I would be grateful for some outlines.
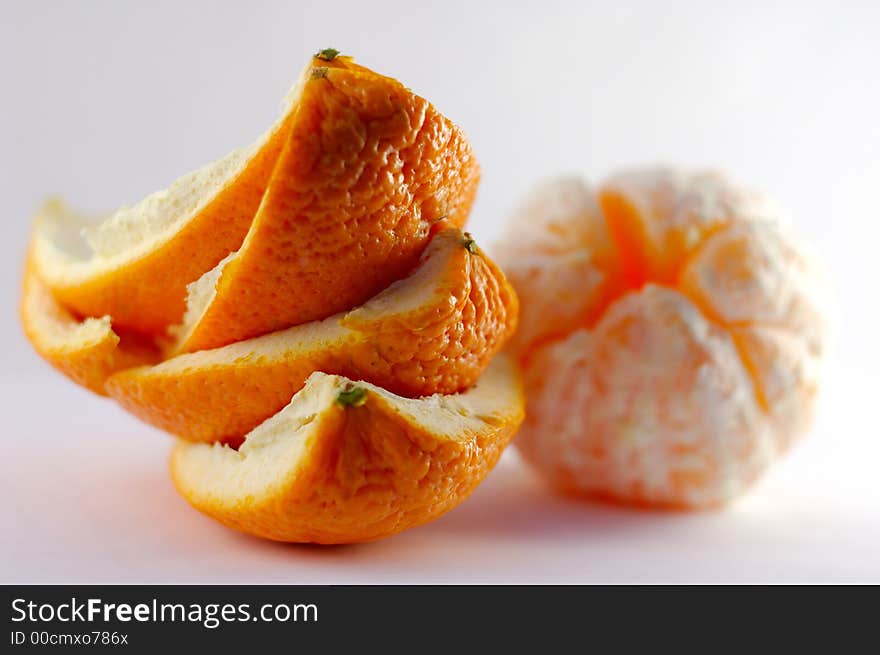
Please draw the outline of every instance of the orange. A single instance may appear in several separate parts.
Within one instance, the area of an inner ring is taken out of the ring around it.
[[[237,451],[227,446],[178,442],[171,460],[172,477],[179,491],[194,507],[233,529],[274,540],[331,544],[374,540],[430,521],[459,504],[490,471],[523,418],[522,396],[517,373],[509,361],[499,356],[474,388],[460,395],[432,396],[414,400],[394,395],[374,385],[315,372],[286,408],[251,432]]]
[[[827,341],[828,283],[822,266],[779,220],[779,213],[765,197],[738,188],[718,174],[646,169],[614,176],[594,195],[583,181],[568,179],[548,183],[525,205],[517,222],[526,228],[514,229],[501,249],[503,264],[520,297],[524,331],[511,346],[523,364],[528,416],[516,443],[524,456],[554,484],[567,490],[638,504],[683,507],[713,506],[729,500],[745,489],[810,426]],[[528,234],[539,225],[541,236]]]
[[[472,239],[455,228],[446,229],[432,239],[418,267],[407,277],[396,282],[358,308],[321,321],[313,322],[215,349],[177,356],[158,365],[128,369],[109,378],[108,393],[134,414],[167,431],[190,440],[240,442],[242,436],[285,406],[313,371],[319,370],[368,381],[396,393],[412,396],[459,392],[471,386],[514,330],[517,310],[516,297],[500,270],[476,248]]]

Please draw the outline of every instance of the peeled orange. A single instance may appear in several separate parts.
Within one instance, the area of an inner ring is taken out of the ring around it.
[[[822,359],[827,349],[828,283],[824,270],[810,250],[795,237],[767,198],[741,189],[715,173],[689,173],[663,168],[627,172],[611,178],[594,193],[582,180],[571,178],[546,182],[523,206],[500,252],[502,262],[521,299],[523,328],[512,346],[524,367],[528,417],[516,442],[523,455],[554,484],[568,490],[640,504],[685,507],[717,506],[743,491],[808,428],[815,404]]]

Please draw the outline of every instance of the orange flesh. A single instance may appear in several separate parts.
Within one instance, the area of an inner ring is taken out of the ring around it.
[[[708,239],[724,228],[720,226],[703,232],[701,240],[688,252],[676,247],[672,257],[669,253],[659,254],[645,231],[646,217],[620,193],[607,190],[599,194],[599,201],[614,248],[615,264],[605,269],[611,278],[605,287],[606,291],[584,316],[583,327],[592,328],[605,315],[610,305],[627,293],[640,290],[649,283],[674,289],[684,294],[699,308],[703,315],[720,324],[724,323],[709,304],[698,294],[690,293],[680,284],[679,277],[691,258]],[[738,348],[746,370],[754,383],[756,401],[764,408],[768,407],[755,378],[755,367],[748,356]],[[532,347],[539,347],[558,339],[560,335],[546,337],[535,343]]]
[[[704,230],[698,243],[687,250],[680,244],[671,253],[659,254],[645,231],[646,218],[623,194],[610,190],[603,190],[599,195],[599,201],[606,226],[612,242],[611,252],[601,254],[596,263],[609,277],[595,302],[591,304],[582,318],[581,326],[592,328],[605,314],[609,306],[626,293],[639,290],[649,283],[676,289],[689,297],[707,317],[720,323],[726,323],[700,295],[688,292],[680,282],[680,276],[692,258],[708,239],[725,228],[726,223]],[[544,344],[564,335],[550,333],[532,346]]]
[[[558,486],[628,502],[654,506],[689,507],[718,505],[755,479],[771,457],[785,450],[807,428],[816,391],[815,369],[824,347],[824,300],[812,293],[822,285],[822,277],[792,240],[738,194],[714,182],[706,188],[671,185],[672,191],[642,186],[638,183],[623,193],[612,187],[600,189],[598,219],[605,223],[613,257],[588,255],[589,266],[605,275],[599,292],[584,276],[582,299],[587,301],[575,326],[547,321],[528,340],[514,345],[525,370],[528,407],[526,422],[517,442],[524,454]],[[529,307],[547,307],[549,302],[529,280],[530,267],[513,258],[505,262],[523,305],[523,323],[535,322]],[[565,263],[560,252],[539,247],[517,251],[526,263],[532,254],[548,268]],[[573,215],[556,220],[572,241],[584,219]],[[561,285],[548,292],[574,295],[573,283],[560,276]],[[549,202],[547,212],[555,216],[560,211]],[[583,249],[589,254],[594,244],[587,241]]]
[[[647,247],[647,241],[638,212],[624,197],[616,193],[605,193],[600,195],[600,203],[607,226],[615,247],[619,273],[618,296],[627,290],[641,288],[649,279],[650,262]],[[595,317],[600,316],[614,297],[605,298],[604,305],[595,312]]]
[[[689,249],[679,242],[667,252],[659,252],[647,234],[645,227],[647,220],[625,196],[612,190],[604,190],[599,195],[599,202],[603,211],[603,216],[613,243],[612,263],[604,267],[610,278],[606,292],[598,303],[585,315],[583,323],[584,327],[592,327],[604,314],[610,304],[627,292],[639,290],[648,283],[680,289],[679,277],[689,260],[710,237],[722,229],[724,224],[702,230],[700,241]],[[696,296],[690,299],[699,305],[708,316],[712,315]]]

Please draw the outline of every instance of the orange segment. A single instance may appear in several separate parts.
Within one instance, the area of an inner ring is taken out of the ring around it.
[[[729,334],[706,319],[695,305],[675,290],[648,284],[640,291],[627,294],[612,304],[593,331],[578,330],[562,340],[536,348],[526,369],[527,419],[515,442],[527,459],[563,487],[633,502],[675,506],[707,506],[741,490],[757,476],[776,449],[770,432],[764,428],[762,414],[755,404],[752,383]]]
[[[411,396],[458,392],[473,384],[516,327],[517,299],[500,270],[458,229],[446,229],[432,239],[417,269],[408,277],[393,284],[359,308],[319,322],[310,323],[213,350],[181,355],[156,366],[132,369],[113,376],[108,384],[109,393],[131,412],[158,427],[188,439],[200,441],[228,440],[236,443],[248,431],[282,408],[315,369],[367,380],[393,392]]]
[[[647,505],[703,507],[726,502],[748,486],[782,452],[808,429],[817,392],[820,365],[828,336],[829,292],[823,269],[816,258],[778,222],[778,212],[767,199],[734,186],[715,173],[691,173],[655,168],[615,175],[599,189],[600,212],[581,210],[591,205],[587,186],[582,184],[578,203],[570,203],[571,180],[545,186],[530,203],[531,223],[548,234],[526,240],[516,218],[502,252],[514,251],[510,276],[520,298],[526,332],[513,345],[524,368],[529,413],[518,443],[524,455],[553,483],[571,490]],[[547,248],[546,242],[578,244],[588,231],[599,251],[613,253],[609,262],[593,257],[591,245],[577,246],[577,258],[564,248]],[[597,232],[596,223],[604,223],[605,233]]]
[[[110,375],[119,370],[156,361],[158,353],[133,335],[123,339],[112,329],[110,317],[90,318],[80,321],[56,301],[44,283],[37,277],[29,260],[24,277],[20,315],[25,334],[39,355],[54,367],[75,382],[101,395],[106,395],[104,384]]]
[[[712,172],[689,174],[675,169],[660,167],[621,173],[609,179],[600,189],[599,198],[609,229],[615,238],[628,286],[637,288],[648,281],[672,284],[677,272],[692,251],[711,234],[731,221],[742,217],[761,218],[774,215],[775,211],[765,198],[730,186],[722,176]]]
[[[317,61],[303,89],[291,135],[276,164],[265,196],[241,249],[193,288],[178,348],[180,353],[216,347],[309,321],[321,319],[363,302],[413,268],[429,239],[433,226],[443,219],[455,226],[463,225],[475,195],[479,174],[477,163],[462,132],[431,105],[394,80],[348,64],[341,56],[329,63]]]
[[[546,182],[535,189],[512,217],[507,238],[498,250],[498,256],[509,279],[532,303],[511,342],[511,349],[521,352],[527,345],[549,336],[564,334],[597,318],[609,298],[617,292],[615,277],[617,266],[615,248],[592,190],[579,179],[566,177]],[[550,328],[551,334],[545,334],[545,328]]]
[[[718,233],[709,239],[682,272],[680,282],[681,289],[699,303],[710,316],[728,325],[764,324],[788,329],[807,338],[814,347],[819,347],[825,332],[829,300],[828,282],[815,257],[786,230],[772,223],[740,223]]]
[[[821,357],[810,348],[806,340],[788,330],[772,327],[756,327],[733,328],[731,332],[740,354],[753,379],[760,406],[769,416],[779,441],[777,445],[780,451],[786,450],[796,436],[804,433],[812,422],[821,371]]]
[[[115,325],[150,334],[163,335],[168,326],[179,322],[185,310],[186,286],[241,245],[261,201],[276,161],[289,136],[289,129],[299,93],[297,86],[289,93],[281,118],[251,146],[233,152],[220,160],[179,178],[168,189],[156,192],[131,207],[123,207],[100,223],[77,214],[57,200],[47,203],[35,219],[34,266],[58,300],[82,316],[112,316]]]
[[[522,396],[515,368],[503,358],[495,361],[475,388],[458,396],[435,396],[414,400],[399,397],[371,384],[315,372],[286,408],[251,432],[237,452],[226,446],[178,442],[171,459],[172,476],[180,493],[197,509],[236,530],[279,541],[327,543],[345,543],[374,540],[430,521],[460,503],[490,471],[523,418]]]

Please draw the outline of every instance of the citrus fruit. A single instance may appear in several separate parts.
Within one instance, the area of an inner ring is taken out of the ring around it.
[[[198,441],[240,441],[240,437],[285,406],[314,370],[370,381],[396,393],[412,396],[459,392],[471,386],[514,330],[517,311],[516,297],[500,270],[457,228],[447,228],[434,236],[416,269],[361,306],[322,321],[311,322],[216,349],[180,355],[153,366],[131,368],[113,375],[106,384],[109,394],[135,415],[175,435]]]
[[[248,434],[238,450],[219,444],[211,445],[180,441],[173,451],[171,462],[172,477],[180,493],[196,508],[233,529],[270,539],[295,542],[344,543],[374,540],[430,521],[460,503],[491,470],[522,419],[523,405],[517,371],[510,361],[501,356],[495,359],[475,387],[461,394],[407,399],[365,382],[354,382],[342,376],[313,373],[287,407]]]
[[[547,182],[523,205],[499,257],[520,297],[523,329],[511,347],[523,364],[528,416],[516,443],[524,457],[556,485],[567,490],[638,504],[698,508],[723,503],[747,488],[810,425],[827,341],[828,283],[821,263],[781,220],[778,210],[764,197],[738,188],[716,173],[688,173],[662,168],[631,171],[612,177],[594,194],[582,180],[569,178]]]

